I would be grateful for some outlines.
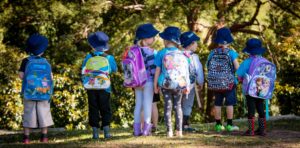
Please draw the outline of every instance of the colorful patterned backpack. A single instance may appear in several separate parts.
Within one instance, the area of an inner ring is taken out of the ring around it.
[[[167,53],[166,54],[163,59],[163,66],[162,73],[159,78],[160,86],[166,89],[170,89],[174,90],[185,89],[190,84],[189,71],[189,65],[187,56],[184,55],[182,51],[177,50],[175,51],[171,51]]]
[[[137,46],[136,45],[126,49],[125,53],[123,56],[122,62],[122,66],[124,74],[124,81],[123,85],[126,87],[131,87],[131,88],[144,86],[143,85],[146,83],[148,77],[147,76],[146,70],[143,57],[141,51],[141,49]]]
[[[274,89],[274,84],[276,77],[276,66],[272,63],[266,59],[262,57],[252,57],[254,61],[252,61],[248,72],[245,77],[243,81],[243,90],[244,94],[249,95],[256,98],[267,99],[271,99]]]
[[[50,100],[51,96],[53,92],[53,82],[51,72],[51,66],[48,61],[44,58],[37,56],[31,56],[27,58],[29,60],[27,64],[26,65],[26,69],[24,75],[21,94],[23,94],[25,100],[38,100],[36,101],[45,100]]]
[[[85,89],[98,90],[105,89],[109,88],[111,84],[109,74],[109,62],[105,55],[96,55],[93,53],[91,53],[92,57],[88,59],[86,63],[82,69],[82,77],[83,85]]]
[[[208,89],[219,92],[222,92],[232,90],[232,89],[234,85],[234,69],[232,61],[230,55],[229,57],[229,52],[230,50],[226,48],[225,49],[217,48],[219,49],[215,49],[213,54],[211,58],[208,62],[208,74],[207,78],[208,82]]]

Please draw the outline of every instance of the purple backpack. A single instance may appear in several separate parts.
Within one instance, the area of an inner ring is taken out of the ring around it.
[[[146,83],[147,79],[147,75],[145,66],[141,50],[138,46],[134,45],[136,46],[129,47],[126,51],[123,57],[122,62],[122,66],[124,73],[124,81],[123,85],[126,87],[132,87],[132,88],[136,87],[140,87],[144,85]]]
[[[271,99],[274,89],[274,84],[276,77],[276,66],[272,63],[266,59],[262,57],[254,57],[249,69],[249,70],[245,77],[243,81],[243,90],[244,94],[249,95],[256,98],[267,99]]]

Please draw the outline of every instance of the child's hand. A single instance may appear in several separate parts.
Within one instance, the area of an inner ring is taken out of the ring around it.
[[[187,88],[183,90],[183,93],[187,95],[190,93],[190,90]]]
[[[154,93],[158,94],[159,92],[159,86],[158,88],[155,84],[154,89]]]

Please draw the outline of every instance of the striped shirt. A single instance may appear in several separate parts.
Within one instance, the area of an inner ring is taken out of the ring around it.
[[[152,81],[154,80],[154,76],[156,67],[154,63],[155,55],[156,55],[156,51],[148,47],[141,47],[141,51],[144,61],[147,73],[148,79],[148,81]]]

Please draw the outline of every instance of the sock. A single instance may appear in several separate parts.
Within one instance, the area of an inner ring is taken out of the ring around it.
[[[216,125],[221,125],[221,120],[219,119],[218,121],[216,118]]]
[[[231,125],[232,126],[233,125],[232,120],[233,119],[227,119],[227,125]]]

